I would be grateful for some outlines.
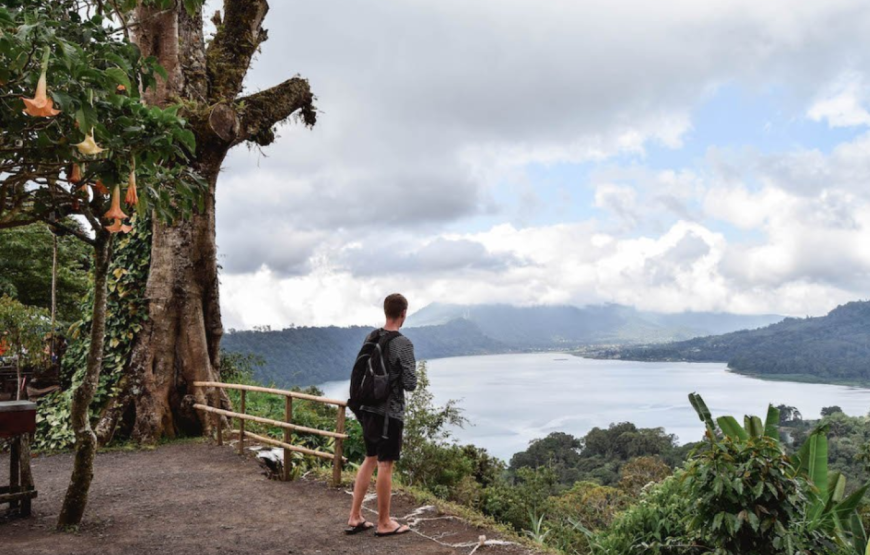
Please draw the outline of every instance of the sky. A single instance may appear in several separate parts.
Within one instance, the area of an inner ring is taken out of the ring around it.
[[[265,23],[269,36],[246,79],[252,93],[299,74],[310,80],[320,114],[313,130],[292,121],[280,127],[278,141],[265,149],[237,147],[228,157],[218,184],[217,221],[223,319],[226,327],[378,324],[384,295],[400,291],[409,298],[412,312],[430,303],[507,303],[519,305],[617,303],[655,311],[719,311],[748,314],[821,315],[841,303],[870,297],[870,14],[867,0],[689,0],[649,2],[616,0],[378,0],[273,1]]]

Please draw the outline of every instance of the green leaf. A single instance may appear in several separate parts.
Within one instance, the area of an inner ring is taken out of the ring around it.
[[[833,511],[836,516],[842,521],[848,522],[860,504],[870,485],[870,484],[866,484],[841,501],[834,506]]]
[[[775,439],[779,440],[779,431],[778,429],[780,417],[780,411],[771,404],[768,409],[764,427],[766,436]]]
[[[715,425],[713,421],[711,413],[700,395],[694,392],[689,395],[690,403],[698,415],[700,420],[705,423],[708,431],[710,432],[711,436],[715,433]]]
[[[808,439],[809,447],[808,456],[806,462],[806,468],[807,476],[818,489],[822,498],[826,497],[828,482],[828,446],[826,434],[821,433],[811,435]]]
[[[749,439],[749,435],[747,433],[739,424],[733,416],[721,416],[716,421],[725,435],[733,440],[745,441]]]
[[[745,416],[745,429],[751,438],[759,438],[763,436],[765,431],[760,418],[756,416]]]
[[[842,501],[844,495],[846,483],[846,478],[839,472],[834,472],[829,475],[828,484],[828,498],[833,502],[837,503]]]
[[[176,132],[176,136],[185,146],[191,153],[195,152],[196,148],[196,141],[195,136],[193,132],[187,129],[181,129]]]
[[[122,69],[118,67],[114,67],[105,69],[105,74],[109,77],[111,81],[118,85],[122,85],[128,90],[132,89],[131,82],[126,72]]]

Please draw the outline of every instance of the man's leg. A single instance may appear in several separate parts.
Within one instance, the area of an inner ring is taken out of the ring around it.
[[[375,469],[378,465],[376,456],[366,457],[359,469],[355,481],[352,505],[348,525],[351,526],[356,526],[362,523],[366,520],[361,512],[362,505],[370,484],[371,477]]]
[[[378,464],[378,473],[376,486],[378,505],[378,516],[377,533],[384,533],[391,532],[400,528],[400,524],[391,518],[390,514],[391,508],[391,491],[392,481],[393,461],[380,461]]]

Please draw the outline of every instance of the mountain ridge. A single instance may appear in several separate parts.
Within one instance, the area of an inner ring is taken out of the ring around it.
[[[870,301],[855,301],[836,307],[823,317],[787,318],[780,322],[754,330],[746,330],[670,343],[607,349],[587,349],[582,356],[644,361],[725,362],[735,372],[766,378],[868,385],[870,379]]]
[[[435,304],[425,307],[410,317],[403,331],[414,343],[418,360],[459,356],[518,352],[571,350],[590,345],[635,343],[689,337],[702,334],[698,319],[705,318],[726,328],[753,324],[778,317],[749,317],[726,315],[719,320],[708,312],[691,315],[671,315],[639,312],[632,308],[615,305],[597,305],[581,309],[573,306],[515,307],[507,305],[480,305],[473,307]],[[273,331],[234,331],[223,337],[222,346],[227,351],[260,355],[266,363],[254,373],[257,380],[284,387],[315,385],[334,380],[346,379],[363,339],[372,328],[363,326],[331,327],[294,327]],[[444,321],[431,325],[420,325],[439,319]]]
[[[645,343],[672,341],[762,327],[783,320],[783,315],[742,315],[706,312],[662,313],[638,310],[634,308],[616,304],[589,305],[582,307],[567,305],[544,305],[521,307],[504,304],[465,305],[433,303],[424,307],[409,317],[406,326],[437,325],[458,319],[468,320],[478,325],[483,333],[499,341],[511,344],[523,343],[534,348],[556,348],[560,346],[571,348],[583,345]]]

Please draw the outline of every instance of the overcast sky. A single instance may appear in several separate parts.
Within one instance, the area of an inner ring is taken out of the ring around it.
[[[310,80],[321,113],[313,131],[294,124],[281,127],[279,140],[262,152],[239,147],[230,154],[218,185],[218,228],[224,321],[227,327],[378,324],[383,296],[394,291],[406,293],[414,310],[434,301],[459,303],[574,304],[613,302],[667,312],[688,310],[820,315],[842,302],[870,297],[870,14],[867,0],[696,0],[651,2],[558,0],[318,0],[273,0],[266,24],[270,37],[249,76],[248,89],[258,91],[298,73]]]

